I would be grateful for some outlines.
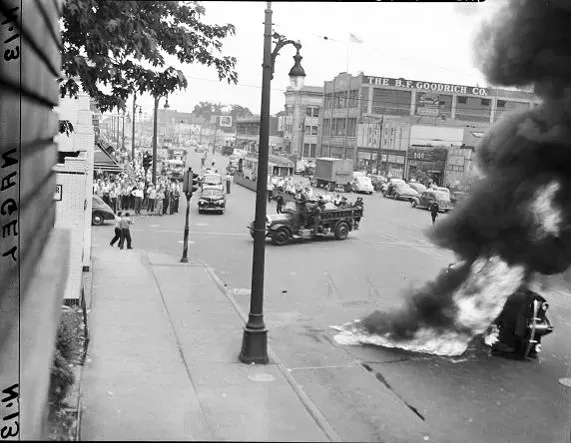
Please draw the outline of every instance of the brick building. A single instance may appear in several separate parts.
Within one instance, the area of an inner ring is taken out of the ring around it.
[[[391,78],[368,76],[362,73],[356,76],[345,73],[341,73],[331,81],[326,81],[324,85],[324,98],[318,147],[319,155],[325,157],[352,158],[358,168],[373,170],[380,169],[397,176],[406,176],[408,151],[412,143],[412,134],[415,126],[430,126],[436,128],[432,135],[424,140],[417,140],[413,143],[423,147],[425,151],[444,146],[441,142],[450,130],[456,128],[469,128],[477,132],[484,132],[507,111],[529,108],[537,105],[538,100],[531,92],[438,83]],[[444,181],[444,166],[438,174]],[[459,146],[467,143],[453,140]],[[456,171],[459,177],[464,172]],[[443,143],[448,148],[449,144]]]

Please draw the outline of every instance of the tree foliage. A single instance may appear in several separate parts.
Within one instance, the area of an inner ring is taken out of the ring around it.
[[[209,122],[211,116],[216,115],[232,115],[234,123],[238,117],[239,118],[248,117],[253,115],[250,109],[240,105],[234,104],[227,106],[220,103],[214,103],[206,101],[201,101],[193,108],[192,114],[197,117],[202,117]]]
[[[201,21],[206,11],[198,2],[180,1],[118,1],[96,0],[66,0],[62,20],[62,40],[63,44],[62,63],[64,75],[60,83],[61,96],[76,97],[81,83],[83,89],[97,100],[98,106],[102,112],[118,109],[125,109],[128,97],[134,93],[149,93],[154,96],[163,96],[187,87],[187,81],[182,71],[166,64],[164,54],[175,56],[181,64],[197,63],[216,68],[220,81],[237,82],[237,74],[235,70],[236,58],[221,55],[223,39],[235,33],[234,25],[208,25]]]

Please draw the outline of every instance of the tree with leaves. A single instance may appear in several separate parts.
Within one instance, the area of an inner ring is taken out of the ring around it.
[[[222,110],[224,106],[220,103],[214,103],[206,101],[202,101],[195,105],[192,114],[196,117],[203,117],[206,121],[210,121],[210,117],[213,115],[218,115],[222,114]]]
[[[236,58],[221,55],[222,40],[236,32],[233,25],[207,25],[201,21],[206,9],[198,3],[186,1],[118,1],[96,0],[65,0],[62,22],[62,41],[63,45],[62,64],[64,75],[60,83],[61,96],[77,97],[80,82],[83,89],[96,100],[99,108],[103,112],[119,109],[125,110],[127,101],[130,95],[148,93],[155,97],[161,97],[187,87],[187,81],[182,71],[166,65],[164,54],[175,56],[181,64],[198,63],[216,68],[220,80],[237,83]]]

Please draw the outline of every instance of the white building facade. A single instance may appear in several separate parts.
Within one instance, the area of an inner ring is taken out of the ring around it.
[[[285,148],[287,152],[299,159],[315,159],[318,153],[317,147],[319,134],[319,124],[323,103],[323,87],[305,86],[300,91],[296,91],[288,87],[285,93],[285,115],[283,119],[283,133]]]
[[[58,162],[55,167],[57,188],[55,197],[56,201],[56,212],[55,227],[71,229],[71,247],[69,261],[68,279],[64,299],[72,302],[80,299],[83,271],[89,271],[91,264],[91,232],[94,152],[94,137],[93,114],[89,95],[81,92],[77,99],[65,98],[60,100],[60,104],[56,111],[59,115],[60,120],[68,120],[73,126],[73,131],[69,136],[65,134],[59,134],[55,140],[58,145]]]

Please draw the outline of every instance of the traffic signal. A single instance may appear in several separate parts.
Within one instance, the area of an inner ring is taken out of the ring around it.
[[[199,175],[191,172],[192,174],[192,193],[196,192],[198,190],[199,184]]]
[[[143,167],[146,171],[147,170],[151,167],[152,163],[152,157],[147,151],[143,156]]]

